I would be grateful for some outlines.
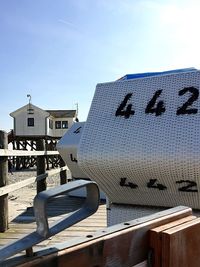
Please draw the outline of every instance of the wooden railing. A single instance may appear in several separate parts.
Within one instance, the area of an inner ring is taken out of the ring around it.
[[[45,157],[51,155],[59,155],[59,151],[44,151],[44,141],[41,139],[37,140],[36,145],[37,151],[13,150],[8,149],[7,135],[4,131],[0,131],[0,232],[5,232],[8,228],[8,194],[16,190],[20,189],[33,183],[36,183],[37,187],[37,193],[42,192],[40,191],[46,190],[47,185],[46,182],[46,178],[54,175],[60,173],[60,184],[63,184],[67,182],[67,172],[68,168],[61,159],[61,167],[59,168],[48,171],[46,169]],[[16,157],[25,156],[37,156],[37,176],[30,177],[25,180],[8,185],[8,158],[13,156],[18,156]]]

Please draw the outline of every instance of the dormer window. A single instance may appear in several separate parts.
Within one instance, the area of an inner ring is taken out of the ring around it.
[[[28,117],[27,122],[28,127],[34,127],[34,118],[29,118]]]

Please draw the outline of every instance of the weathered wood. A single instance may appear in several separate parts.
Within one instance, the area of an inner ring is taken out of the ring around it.
[[[75,237],[75,238],[88,235],[92,235],[95,231],[106,227],[106,204],[101,205],[96,213],[90,217],[89,217],[73,226],[77,229],[73,229],[71,232],[71,227],[62,231],[55,236],[53,236],[33,247],[35,251],[39,249],[45,249],[47,245],[54,247],[55,244],[69,240]],[[33,217],[33,209],[28,209],[27,211],[19,216],[9,224],[9,229],[4,233],[0,233],[0,247],[13,241],[23,237],[25,235],[30,233],[36,229],[35,219],[32,223],[28,222],[18,223],[18,218],[26,214],[31,213]],[[57,208],[63,211],[58,213],[62,217],[72,210],[76,210],[78,208],[84,203],[84,199],[80,199],[66,196],[61,199],[55,199],[49,203],[49,206],[54,207],[59,207]],[[49,223],[57,222],[57,212],[55,208],[54,212],[49,214],[49,211],[47,211],[48,215],[52,215],[48,218],[52,221]],[[86,226],[88,221],[91,222],[91,217],[93,222],[94,228],[91,224],[91,228],[93,228],[93,232],[89,227],[83,231],[79,229],[79,225],[82,229],[82,225]],[[63,201],[69,205],[63,207]],[[97,219],[95,218],[101,218],[101,222],[99,224]],[[15,260],[15,266],[17,265]],[[9,265],[4,264],[8,267]],[[98,214],[100,210],[100,215]],[[0,263],[0,265],[4,263]],[[19,254],[16,255],[19,256]]]
[[[18,150],[1,149],[0,150],[0,156],[35,156],[52,155],[59,155],[59,152],[57,151],[31,151],[23,150],[19,150],[19,147]]]
[[[200,228],[200,218],[198,218],[193,220],[172,228],[168,230],[162,232],[162,267],[195,267],[199,266],[200,260],[200,234],[199,236]]]
[[[20,170],[20,159],[18,156],[16,159],[16,170]],[[16,140],[17,151],[18,149],[18,152],[20,148],[20,144],[18,140]]]
[[[67,182],[67,174],[66,170],[64,170],[60,172],[60,182],[61,186],[62,184],[66,184]],[[64,167],[65,165],[65,163],[63,159],[61,157],[60,162],[60,167]]]
[[[37,156],[37,176],[43,174],[45,174],[46,169],[45,164],[45,157],[43,156]],[[46,178],[37,182],[37,193],[41,192],[42,191],[46,190],[47,187]],[[39,151],[44,150],[44,140],[42,139],[40,139],[36,141],[36,149]]]
[[[36,176],[31,177],[27,179],[13,184],[2,187],[2,189],[0,186],[0,196],[2,196],[11,192],[15,191],[33,183],[37,182],[44,179],[48,177],[50,177],[64,170],[68,170],[68,168],[69,167],[65,166],[64,167],[48,171],[47,173]]]
[[[28,257],[32,257],[34,255],[33,250],[33,248],[31,247],[27,249],[26,250],[26,256]]]
[[[0,232],[3,232],[7,230],[8,228],[8,194],[5,195],[1,196],[0,197]],[[0,157],[0,187],[3,187],[8,184],[8,158],[6,157]],[[2,149],[6,149],[8,148],[7,135],[5,132],[1,131],[0,132],[0,148]]]
[[[48,155],[45,156],[46,164],[46,169],[49,170],[50,169],[49,164],[49,159]],[[48,141],[49,140],[45,139],[45,150],[48,150]]]
[[[49,252],[45,255],[33,258],[31,262],[27,260],[25,264],[19,265],[21,267],[34,267],[52,266],[61,267],[71,266],[82,267],[92,267],[96,266],[100,267],[104,267],[108,266],[113,267],[131,267],[144,261],[147,259],[149,250],[148,241],[148,231],[151,229],[187,216],[191,215],[191,209],[187,209],[175,212],[173,208],[170,215],[170,210],[162,212],[146,217],[131,221],[130,221],[128,226],[119,225],[107,228],[101,231],[102,234],[98,236],[92,235],[87,236],[87,241],[81,240],[79,244],[76,240],[73,244],[72,241],[54,252]]]
[[[58,151],[56,151],[56,141],[50,137],[42,136],[13,136],[9,132],[8,139],[8,143],[12,142],[13,146],[13,150],[17,150],[19,151],[6,150],[4,151],[0,149],[0,156],[1,156],[5,155],[10,157],[17,156],[17,159],[12,158],[13,162],[13,166],[18,170],[22,169],[27,169],[31,167],[36,166],[36,159],[35,159],[37,155],[45,155],[47,170],[51,169],[50,168],[50,162],[49,158],[52,157],[53,162],[51,163],[56,166],[54,167],[59,167],[58,164],[57,159],[60,158]],[[43,139],[46,143],[45,147],[45,151],[34,151],[32,150],[36,150],[36,140],[40,140]],[[48,145],[50,141],[51,145]],[[47,151],[50,150],[52,151]]]
[[[154,267],[160,267],[162,263],[162,231],[164,231],[178,225],[180,225],[188,221],[190,221],[196,218],[195,216],[188,216],[183,218],[182,218],[173,222],[171,222],[150,230],[149,233],[149,245],[153,252],[152,258],[153,264]]]
[[[134,267],[148,267],[148,262],[146,261],[144,261],[138,264],[133,266]]]

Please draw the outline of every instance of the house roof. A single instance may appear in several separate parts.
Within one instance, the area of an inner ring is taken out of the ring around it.
[[[45,114],[46,114],[46,116],[50,115],[44,110],[32,104],[28,104],[26,105],[25,105],[18,109],[10,113],[10,116],[13,117],[14,117],[18,114],[22,112],[24,112],[25,109],[26,111],[30,109],[36,109]]]
[[[64,118],[68,117],[66,118],[71,118],[75,117],[76,113],[76,110],[46,110],[46,112],[47,112],[52,116],[55,118]]]
[[[10,116],[15,117],[18,113],[23,112],[28,109],[31,108],[36,109],[43,113],[45,113],[47,117],[51,115],[52,117],[57,118],[74,118],[76,115],[76,110],[44,110],[32,104],[28,104],[24,106],[11,113],[10,112]]]

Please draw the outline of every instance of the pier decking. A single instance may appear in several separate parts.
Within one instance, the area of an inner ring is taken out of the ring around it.
[[[52,246],[58,243],[64,242],[72,238],[77,237],[86,236],[98,230],[106,227],[106,207],[105,202],[101,202],[99,207],[96,213],[89,217],[76,224],[61,232],[49,238],[33,247],[33,252],[37,251],[46,247]],[[12,220],[9,225],[9,229],[4,233],[0,233],[0,248],[5,245],[9,243],[17,240],[32,232],[36,230],[36,224],[34,215],[33,208],[31,207]],[[64,194],[50,201],[47,208],[47,212],[50,224],[61,218],[63,216],[67,214],[65,213],[71,212],[79,208],[83,204],[84,200],[83,198],[73,197]],[[26,253],[22,252],[21,255]]]

